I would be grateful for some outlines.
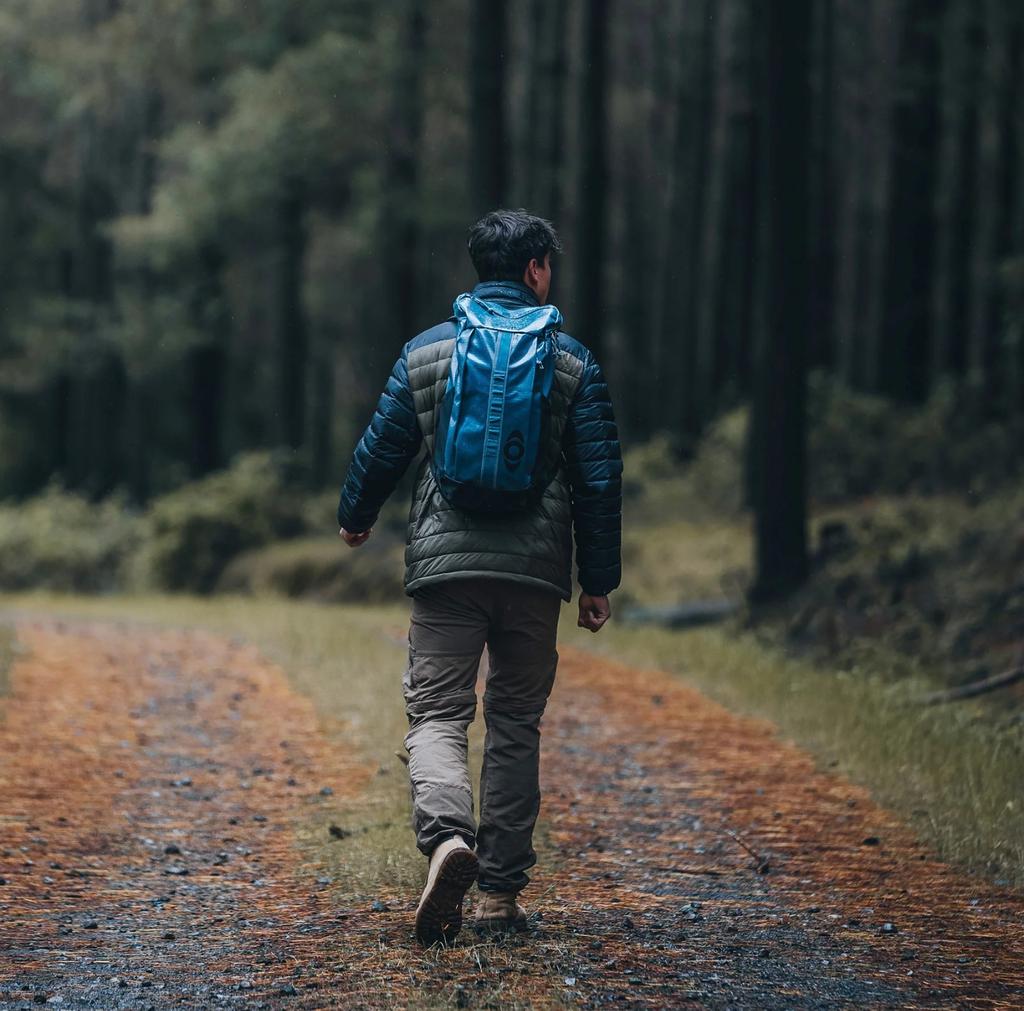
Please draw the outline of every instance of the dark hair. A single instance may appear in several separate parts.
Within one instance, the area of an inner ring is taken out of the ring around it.
[[[561,251],[559,239],[551,222],[530,214],[523,209],[515,210],[502,209],[489,212],[471,227],[468,238],[468,251],[480,281],[505,280],[522,281],[526,269],[531,260],[536,259],[542,263],[547,254]]]

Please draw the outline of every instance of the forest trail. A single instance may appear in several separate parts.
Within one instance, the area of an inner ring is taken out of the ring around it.
[[[807,755],[775,738],[770,726],[735,716],[667,675],[633,669],[579,650],[563,650],[558,684],[545,721],[545,844],[528,898],[535,931],[501,944],[479,944],[467,930],[455,950],[422,953],[411,937],[412,894],[385,895],[372,904],[346,896],[345,881],[329,881],[301,840],[300,827],[371,791],[376,770],[323,734],[312,704],[251,646],[202,631],[175,631],[111,621],[67,621],[37,617],[18,619],[19,655],[0,709],[0,1007],[30,1007],[47,1002],[66,1008],[615,1006],[741,1008],[1024,1008],[1024,895],[974,880],[932,859],[894,816],[874,805],[862,790],[817,769]]]

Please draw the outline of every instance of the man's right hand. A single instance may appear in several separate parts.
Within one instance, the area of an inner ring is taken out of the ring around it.
[[[610,602],[607,596],[592,596],[582,591],[579,598],[579,610],[578,627],[585,628],[595,633],[599,631],[611,616]]]
[[[363,532],[357,533],[352,533],[342,528],[338,532],[349,548],[355,548],[360,546],[365,543],[372,533],[372,528]]]

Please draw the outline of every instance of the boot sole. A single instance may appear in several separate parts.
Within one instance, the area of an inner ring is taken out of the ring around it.
[[[440,867],[430,892],[422,899],[416,915],[415,929],[417,940],[426,947],[439,942],[451,945],[461,929],[463,920],[462,906],[465,894],[477,879],[479,867],[476,855],[470,850],[456,849],[446,857]]]

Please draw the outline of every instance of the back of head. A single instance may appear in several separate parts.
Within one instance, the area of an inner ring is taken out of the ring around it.
[[[530,262],[535,259],[542,264],[548,254],[560,252],[561,248],[557,234],[551,222],[520,209],[514,210],[501,209],[489,212],[470,228],[468,240],[468,251],[480,281],[521,281]]]

